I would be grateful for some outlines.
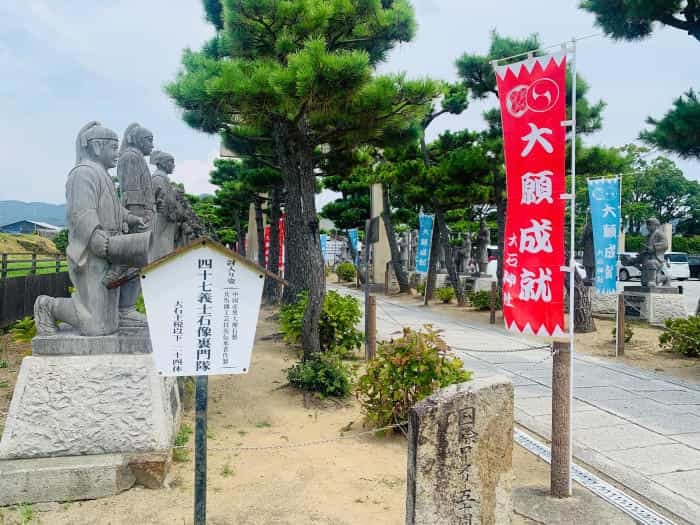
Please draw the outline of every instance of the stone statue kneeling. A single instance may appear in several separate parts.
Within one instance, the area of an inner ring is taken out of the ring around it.
[[[67,210],[67,224],[69,232],[69,244],[67,248],[68,271],[76,292],[69,298],[37,297],[34,308],[37,335],[52,335],[57,332],[56,321],[64,322],[74,327],[84,336],[102,336],[116,333],[119,328],[119,288],[107,289],[108,281],[118,277],[122,268],[139,267],[147,264],[152,232],[124,234],[130,228],[145,226],[142,218],[128,212],[121,204],[108,170],[116,166],[119,148],[118,135],[94,121],[81,128],[77,138],[77,154],[76,165],[69,173],[66,188]]]

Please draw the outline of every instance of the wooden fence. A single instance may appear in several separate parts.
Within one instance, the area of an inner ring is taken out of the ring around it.
[[[23,317],[33,315],[33,306],[36,298],[40,295],[47,295],[57,297],[68,297],[71,284],[67,269],[65,257],[40,255],[33,253],[2,253],[0,257],[0,329],[5,328]]]

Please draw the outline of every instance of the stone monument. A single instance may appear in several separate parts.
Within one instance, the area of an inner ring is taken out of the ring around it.
[[[512,468],[514,409],[513,387],[509,380],[501,375],[446,387],[415,405],[409,414],[407,495],[406,502],[406,525],[494,524],[507,525],[511,523],[513,513],[512,496]]]
[[[177,193],[169,177],[173,172],[175,167],[175,161],[173,156],[167,153],[159,151],[152,151],[150,157],[150,163],[157,167],[152,176],[152,183],[156,212],[153,227],[153,242],[150,254],[150,260],[156,260],[172,252],[175,246],[175,237],[178,223],[185,219],[184,209],[179,205]]]
[[[624,257],[620,260],[626,265],[635,265],[641,270],[641,286],[625,286],[623,294],[625,303],[625,315],[630,318],[644,320],[652,324],[663,324],[666,319],[679,318],[687,318],[687,312],[683,299],[680,288],[671,287],[670,277],[664,255],[668,248],[668,241],[657,219],[652,217],[646,221],[648,232],[644,249],[635,257]]]
[[[67,180],[67,222],[70,232],[67,256],[70,276],[76,288],[70,300],[40,296],[35,305],[37,336],[32,341],[32,355],[23,359],[0,443],[0,506],[22,503],[87,499],[116,494],[138,482],[149,487],[162,486],[170,461],[170,452],[180,414],[179,396],[174,379],[163,380],[155,371],[147,328],[125,327],[119,324],[120,287],[111,286],[115,277],[125,277],[124,269],[137,268],[146,263],[152,232],[122,233],[129,227],[143,227],[146,221],[121,206],[108,170],[116,165],[118,136],[95,121],[80,129],[77,140],[77,161]]]
[[[131,213],[142,218],[142,224],[129,224],[129,233],[152,232],[155,213],[155,205],[151,174],[145,157],[153,151],[153,133],[137,123],[127,126],[121,146],[117,168],[117,173],[122,204]],[[140,281],[136,279],[123,285],[120,294],[120,324],[126,327],[131,326],[142,327],[146,325],[146,317],[136,311],[136,304],[140,291]]]
[[[488,246],[490,242],[490,230],[486,224],[482,220],[481,227],[478,237],[478,259],[479,273],[483,276],[487,276],[488,260]]]

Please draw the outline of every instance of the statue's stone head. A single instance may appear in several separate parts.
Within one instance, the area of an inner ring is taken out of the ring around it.
[[[164,171],[168,175],[173,173],[175,166],[175,161],[174,157],[170,154],[162,151],[155,150],[150,153],[150,163],[155,166]]]
[[[101,164],[107,169],[115,167],[117,163],[119,152],[119,144],[117,134],[113,131],[104,127],[97,121],[92,121],[87,124],[79,131],[76,142],[76,163],[80,163],[83,160],[89,159]]]
[[[660,221],[653,217],[648,219],[647,218],[646,224],[647,228],[651,234],[652,233],[655,232],[660,226]]]
[[[122,149],[129,147],[133,147],[139,150],[146,156],[150,155],[154,148],[153,138],[153,133],[136,122],[127,127],[122,144]]]

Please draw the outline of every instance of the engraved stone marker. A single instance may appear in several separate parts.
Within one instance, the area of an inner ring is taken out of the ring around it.
[[[513,389],[510,381],[502,375],[450,386],[417,404],[410,412],[406,525],[506,525],[511,523],[512,509]]]

